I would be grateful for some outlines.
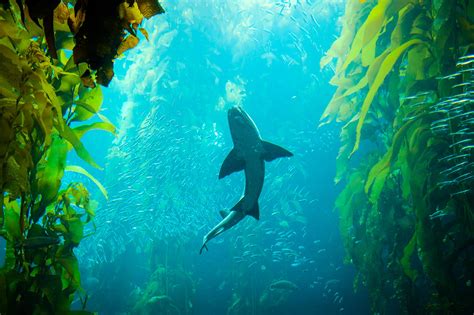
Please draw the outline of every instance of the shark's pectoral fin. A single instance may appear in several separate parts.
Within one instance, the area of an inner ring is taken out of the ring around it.
[[[268,162],[273,160],[277,158],[286,157],[290,157],[294,155],[289,151],[279,146],[266,141],[262,141],[263,149],[263,153],[262,158],[266,161]]]
[[[219,179],[231,174],[231,173],[243,170],[245,166],[245,161],[238,156],[235,149],[232,149],[225,159],[221,167],[219,174]]]

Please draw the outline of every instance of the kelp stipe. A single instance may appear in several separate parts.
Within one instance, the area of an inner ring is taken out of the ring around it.
[[[373,312],[384,312],[395,307],[400,313],[464,312],[474,309],[471,297],[474,293],[471,285],[474,238],[472,211],[474,196],[473,190],[474,176],[472,136],[474,129],[472,93],[472,78],[474,5],[473,1],[353,1],[347,3],[342,33],[321,63],[325,65],[333,58],[337,59],[336,73],[332,81],[338,88],[321,119],[323,123],[336,121],[343,123],[336,181],[344,183],[345,187],[335,203],[340,213],[340,227],[347,252],[347,261],[354,263],[358,270],[355,287],[362,283],[369,288]],[[354,155],[364,155],[363,162],[356,162],[350,159]]]

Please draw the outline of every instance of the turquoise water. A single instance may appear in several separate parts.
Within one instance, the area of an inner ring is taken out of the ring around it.
[[[143,37],[138,47],[115,62],[116,75],[109,88],[104,89],[105,101],[102,112],[120,129],[117,137],[91,132],[83,142],[104,170],[94,172],[108,190],[108,201],[95,194],[101,205],[97,212],[95,233],[84,239],[77,251],[80,261],[83,287],[90,294],[86,308],[104,314],[142,313],[185,314],[365,314],[369,312],[367,292],[353,292],[354,269],[350,264],[344,264],[345,255],[338,228],[338,214],[332,210],[339,188],[333,181],[338,145],[338,126],[317,127],[320,116],[335,89],[328,83],[333,73],[332,68],[320,69],[319,61],[339,33],[344,0],[284,1],[256,0],[238,1],[219,0],[193,1],[163,2],[167,13],[144,23],[149,35],[149,43]],[[265,183],[260,198],[260,221],[247,217],[235,227],[209,242],[209,251],[199,254],[203,236],[220,221],[219,210],[229,210],[240,199],[245,182],[243,171],[218,180],[219,168],[232,146],[226,111],[233,106],[241,106],[252,117],[264,139],[287,148],[295,156],[266,163]],[[277,282],[287,284],[279,289]]]

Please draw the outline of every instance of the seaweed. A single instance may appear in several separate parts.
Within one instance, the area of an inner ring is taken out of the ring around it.
[[[325,66],[333,60],[337,61],[335,74],[331,82],[337,89],[321,118],[322,125],[333,121],[342,123],[340,152],[338,156],[336,182],[345,185],[336,202],[336,207],[340,212],[340,227],[347,254],[346,261],[354,264],[358,271],[354,286],[362,284],[368,287],[373,312],[384,313],[396,306],[397,313],[462,313],[474,309],[470,296],[474,293],[470,283],[472,276],[472,242],[474,234],[474,223],[472,214],[474,195],[472,190],[474,179],[472,135],[474,131],[472,94],[473,44],[474,5],[472,1],[401,1],[386,0],[382,1],[348,1],[341,35],[321,61],[321,66]]]
[[[70,183],[66,185],[62,181],[65,170],[80,173],[92,180],[106,198],[107,193],[102,185],[86,170],[79,166],[67,165],[67,153],[74,148],[79,157],[93,167],[100,168],[81,141],[83,135],[92,130],[102,130],[115,134],[115,127],[99,112],[103,99],[100,84],[106,85],[112,77],[101,78],[102,64],[92,62],[98,58],[109,64],[116,57],[117,47],[109,47],[109,42],[95,43],[110,50],[106,56],[97,56],[97,50],[88,50],[81,61],[72,50],[84,43],[78,40],[77,34],[88,35],[91,31],[102,34],[107,32],[98,26],[94,30],[82,28],[82,22],[72,23],[74,32],[70,31],[67,21],[87,14],[93,15],[91,10],[101,1],[77,1],[75,15],[68,7],[73,1],[2,1],[0,8],[0,137],[0,236],[6,240],[6,254],[5,263],[0,270],[0,313],[17,314],[69,313],[73,297],[78,293],[86,309],[87,295],[81,288],[78,262],[73,250],[87,236],[84,232],[87,225],[93,226],[96,206],[87,189],[82,183]],[[118,44],[127,40],[123,30],[132,22],[129,15],[119,16],[117,12],[126,12],[140,4],[148,18],[159,12],[156,8],[158,1],[109,1],[103,10],[116,18]],[[139,21],[133,21],[130,32],[139,27]]]

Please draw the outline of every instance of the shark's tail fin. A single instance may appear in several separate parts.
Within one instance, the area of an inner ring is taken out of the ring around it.
[[[208,247],[207,247],[206,243],[204,243],[201,248],[199,254],[202,254],[204,248],[205,249],[207,250],[205,251],[208,251]]]
[[[279,146],[266,141],[262,141],[262,143],[264,151],[263,156],[262,156],[264,160],[268,162],[273,160],[277,158],[286,157],[290,157],[294,155],[289,151]]]

